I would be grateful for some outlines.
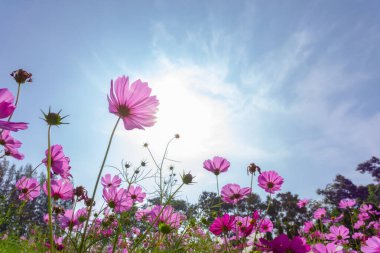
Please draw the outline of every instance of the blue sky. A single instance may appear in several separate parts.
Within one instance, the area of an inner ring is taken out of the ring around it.
[[[157,125],[144,131],[127,131],[119,127],[107,164],[119,166],[121,159],[136,164],[149,157],[141,144],[148,141],[154,153],[160,156],[167,141],[177,132],[182,137],[171,146],[170,158],[182,161],[175,165],[178,171],[191,170],[199,184],[183,190],[182,196],[194,200],[201,190],[215,190],[215,178],[202,169],[202,162],[216,154],[228,158],[232,164],[229,173],[221,176],[221,184],[236,182],[248,187],[249,182],[245,169],[250,162],[255,162],[266,170],[276,170],[285,178],[284,191],[290,190],[304,197],[316,197],[315,189],[326,186],[339,172],[359,184],[369,183],[370,179],[353,171],[357,164],[380,154],[380,83],[380,4],[376,1],[117,1],[1,1],[0,6],[0,84],[16,92],[17,87],[9,75],[14,69],[23,68],[33,73],[34,82],[23,86],[20,105],[13,119],[31,123],[29,129],[14,135],[24,143],[21,150],[27,157],[22,163],[38,164],[43,157],[46,146],[46,126],[40,119],[40,109],[47,110],[49,106],[71,116],[67,120],[70,124],[53,130],[53,143],[63,144],[66,155],[70,156],[75,183],[92,188],[104,153],[106,144],[116,118],[108,113],[107,96],[110,79],[125,74],[148,82],[161,102]],[[262,191],[256,186],[254,190],[262,195]]]

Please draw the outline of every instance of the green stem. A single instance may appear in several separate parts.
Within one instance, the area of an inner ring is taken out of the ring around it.
[[[48,204],[49,224],[49,239],[51,248],[51,252],[54,253],[54,248],[53,233],[52,216],[52,212],[51,193],[51,175],[50,171],[51,167],[51,139],[50,137],[51,127],[49,124],[48,131],[48,150],[47,169],[47,184],[48,200]]]
[[[216,175],[217,187],[218,198],[219,196],[220,198],[219,188],[218,175]]]
[[[82,252],[83,246],[84,248],[84,244],[86,233],[86,232],[91,214],[92,209],[96,192],[104,166],[107,158],[112,141],[113,137],[119,122],[121,118],[119,117],[114,127],[110,137],[106,151],[100,168],[96,182],[93,192],[91,200],[92,202],[89,208],[87,217],[86,222],[81,240],[80,246],[79,248],[79,252]]]

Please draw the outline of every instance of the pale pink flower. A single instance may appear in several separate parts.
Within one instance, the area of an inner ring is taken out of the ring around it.
[[[140,202],[141,204],[146,196],[146,193],[144,192],[142,192],[142,188],[139,186],[134,187],[134,186],[131,185],[129,188],[128,192],[128,196],[134,203],[136,202]]]
[[[313,229],[314,225],[315,224],[311,221],[308,221],[304,223],[303,231],[306,233],[308,233]]]
[[[203,167],[207,170],[215,174],[216,176],[220,174],[221,173],[226,172],[230,166],[230,162],[224,158],[218,156],[214,156],[212,160],[205,160],[203,164]]]
[[[26,178],[24,175],[21,179],[16,182],[16,185],[15,185],[18,190],[21,191],[19,198],[21,200],[32,200],[40,195],[40,186],[38,181],[34,178]]]
[[[371,204],[362,204],[360,207],[360,212],[364,213],[368,212],[372,212],[371,211],[373,207]]]
[[[321,244],[323,243],[318,243],[313,246],[313,252],[316,253],[343,253],[343,247],[338,245],[336,245],[333,243],[328,243],[327,245]]]
[[[115,176],[111,178],[111,174],[105,174],[101,179],[101,183],[104,187],[108,188],[113,187],[119,187],[121,183],[121,179],[116,175]]]
[[[12,93],[7,89],[6,88],[2,88],[1,90],[0,88],[0,119],[7,118],[11,115],[12,115],[16,107],[13,103],[14,101],[14,97]],[[12,122],[1,120],[0,121],[0,129],[14,131],[22,130],[27,129],[27,123],[19,122]]]
[[[363,253],[379,253],[380,251],[380,238],[376,236],[374,236],[370,238],[365,242],[365,245],[362,245],[361,249]]]
[[[73,186],[71,182],[63,179],[59,179],[61,180],[51,180],[51,197],[55,200],[61,199],[64,200],[70,200],[74,197],[73,192],[74,191]],[[44,191],[46,195],[48,194],[47,191],[47,184],[45,181],[43,188]]]
[[[125,76],[116,78],[115,85],[112,79],[111,82],[110,94],[108,97],[109,107],[109,111],[123,119],[125,129],[130,130],[137,128],[140,129],[144,129],[144,127],[152,127],[155,123],[155,115],[159,102],[156,98],[156,96],[150,96],[151,92],[151,88],[148,87],[148,83],[144,83],[139,79],[129,85],[129,78]]]
[[[118,189],[114,187],[110,187],[112,188],[104,188],[103,191],[103,197],[107,203],[110,208],[114,209],[115,212],[118,213],[127,211],[132,207],[133,203],[128,197],[127,195],[127,191],[124,189]]]
[[[342,244],[346,243],[348,238],[349,238],[349,229],[342,225],[338,226],[331,226],[330,228],[330,232],[331,233],[327,234],[327,239],[335,243],[339,243]]]
[[[63,178],[67,178],[72,175],[69,172],[71,168],[69,164],[70,160],[69,157],[66,157],[63,152],[63,147],[60,145],[56,144],[51,146],[51,168],[54,173],[59,175]],[[48,149],[45,152],[46,157],[41,161],[47,166]]]
[[[4,151],[5,155],[11,156],[19,160],[20,160],[24,159],[24,155],[18,152],[18,148],[20,148],[22,144],[22,143],[11,136],[9,130],[2,130],[4,131],[0,132],[0,145],[3,145],[4,147]]]
[[[342,209],[347,209],[351,208],[356,205],[356,201],[352,199],[342,199],[341,201],[340,199],[339,207]]]
[[[284,179],[280,176],[279,176],[277,172],[273,171],[265,171],[258,176],[259,187],[263,188],[266,192],[270,193],[274,193],[277,191],[281,190],[281,187],[284,181]]]
[[[164,207],[159,205],[155,205],[152,209],[148,217],[147,217],[150,222],[154,225],[158,226],[160,223],[164,223],[172,228],[176,228],[177,229],[179,228],[181,223],[186,217],[181,214],[182,213],[176,212],[175,212],[174,208],[169,205],[168,205]]]
[[[251,190],[249,187],[239,188],[241,187],[237,184],[228,184],[224,186],[223,187],[221,191],[221,197],[224,202],[232,204],[236,204],[241,200],[248,196],[250,194]]]

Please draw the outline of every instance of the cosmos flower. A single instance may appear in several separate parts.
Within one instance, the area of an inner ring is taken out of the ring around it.
[[[316,253],[343,253],[343,247],[338,245],[336,245],[333,243],[328,243],[327,245],[321,244],[323,243],[318,243],[313,246],[313,252]]]
[[[348,209],[356,205],[356,201],[352,199],[342,199],[341,201],[340,199],[339,207],[342,209]]]
[[[270,219],[264,218],[266,219],[263,219],[260,225],[260,232],[263,233],[271,232],[273,229],[273,224]]]
[[[267,241],[267,240],[261,238],[260,241],[263,245],[265,245],[274,252],[279,253],[291,252],[298,253],[306,253],[310,251],[311,247],[307,244],[305,240],[297,236],[292,239],[289,239],[285,234],[281,234],[271,241]]]
[[[181,213],[177,212],[176,213],[174,209],[172,206],[168,205],[164,207],[159,205],[155,205],[152,209],[148,217],[148,219],[153,225],[158,226],[161,224],[163,224],[167,225],[171,228],[179,228],[182,220],[186,219],[185,218]]]
[[[349,229],[342,225],[338,226],[340,227],[335,226],[331,226],[330,228],[330,232],[331,233],[327,234],[327,239],[335,243],[343,244],[347,242],[347,241],[345,240],[349,238]]]
[[[277,172],[273,171],[265,171],[258,176],[259,187],[260,187],[269,193],[274,193],[277,191],[281,190],[281,187],[284,181],[284,179],[280,176],[279,176]]]
[[[101,184],[106,188],[115,187],[115,188],[119,187],[121,183],[121,179],[116,175],[115,176],[111,178],[111,174],[105,174],[101,179]]]
[[[124,189],[118,189],[114,187],[110,187],[112,188],[104,188],[103,191],[103,197],[107,203],[110,208],[114,209],[115,212],[118,213],[127,211],[132,207],[133,203],[128,197],[127,195],[127,191]]]
[[[71,168],[70,164],[69,166],[70,159],[64,155],[63,151],[63,147],[60,145],[56,144],[51,146],[51,168],[54,173],[59,175],[63,178],[67,178],[71,176],[69,172]],[[41,161],[47,166],[48,154],[48,150],[46,150],[45,153],[46,157]]]
[[[18,148],[20,148],[22,144],[22,143],[11,136],[9,130],[3,130],[0,134],[0,145],[3,145],[4,147],[4,151],[6,155],[11,156],[19,160],[22,160],[24,157],[24,155],[18,152]]]
[[[297,204],[298,207],[301,208],[305,207],[309,202],[309,199],[301,199],[303,200],[299,200]]]
[[[75,228],[75,229],[79,227],[79,225],[83,223],[87,217],[88,212],[87,212],[86,208],[82,208],[80,209],[79,209],[74,213],[72,209],[69,209],[65,210],[64,214],[59,216],[59,219],[60,225],[62,229],[69,228]]]
[[[214,156],[212,160],[209,159],[204,161],[203,166],[205,169],[215,174],[216,176],[223,172],[226,172],[230,166],[230,162],[224,158],[218,156]]]
[[[216,235],[220,235],[220,234],[229,232],[235,225],[235,217],[227,214],[225,214],[221,217],[216,218],[209,228],[210,232],[211,232]]]
[[[14,97],[12,93],[7,89],[6,88],[2,88],[1,90],[0,88],[0,119],[6,118],[12,115],[16,107],[13,103],[14,101]],[[27,123],[19,122],[12,122],[1,120],[0,121],[0,129],[13,131],[17,131],[27,129]]]
[[[74,191],[73,186],[71,182],[63,179],[59,179],[61,180],[51,180],[51,195],[54,200],[62,199],[63,200],[70,200],[74,197],[73,192]],[[43,188],[44,191],[46,195],[48,194],[47,191],[47,184],[45,181]]]
[[[362,245],[361,249],[363,253],[379,253],[380,251],[380,238],[376,236],[373,236],[366,240],[365,245]]]
[[[326,209],[324,208],[318,208],[314,213],[313,215],[315,219],[321,219],[325,217],[326,215]]]
[[[131,185],[129,188],[128,192],[128,196],[134,203],[137,202],[143,202],[144,198],[146,197],[146,193],[144,192],[142,192],[142,188],[139,186],[134,187],[134,186]]]
[[[151,88],[148,87],[148,83],[144,83],[139,79],[129,85],[129,78],[125,76],[116,78],[115,83],[111,80],[110,94],[108,97],[109,107],[109,111],[122,119],[126,130],[131,130],[136,128],[140,129],[144,129],[144,127],[152,127],[155,123],[155,115],[159,102],[156,98],[156,96],[150,96],[151,92]]]
[[[40,195],[40,186],[38,181],[34,178],[26,178],[24,175],[21,179],[16,182],[16,185],[15,185],[18,190],[21,191],[19,198],[21,200],[32,200]]]
[[[237,184],[228,184],[224,186],[223,187],[221,191],[221,197],[224,202],[232,204],[236,204],[241,200],[245,198],[250,192],[251,191],[249,187],[239,188],[241,187]]]

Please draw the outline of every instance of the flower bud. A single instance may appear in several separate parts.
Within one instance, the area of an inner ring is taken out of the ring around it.
[[[13,71],[10,75],[14,78],[17,83],[20,84],[27,82],[32,82],[32,74],[22,69],[18,69],[18,70]]]

